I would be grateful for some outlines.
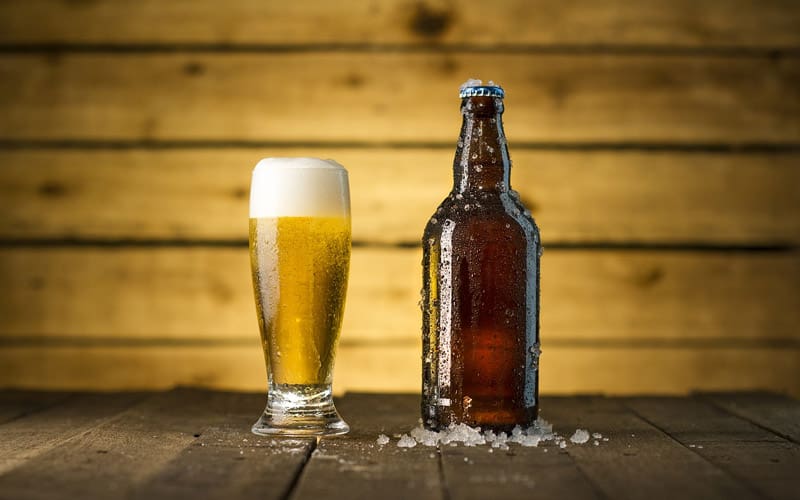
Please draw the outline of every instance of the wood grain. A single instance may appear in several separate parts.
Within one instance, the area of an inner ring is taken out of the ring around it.
[[[459,447],[441,446],[440,450],[443,473],[451,499],[474,499],[497,498],[497,492],[503,491],[503,499],[557,498],[563,496],[564,485],[569,485],[569,499],[599,499],[604,498],[568,454],[562,452],[556,447],[544,443],[538,448],[527,448],[514,445],[510,450],[492,449],[488,446],[472,447],[457,446]],[[547,401],[548,406],[554,404]]]
[[[474,2],[429,0],[421,3],[398,0],[370,3],[351,0],[332,3],[318,0],[289,5],[253,0],[228,1],[223,10],[212,0],[170,2],[167,6],[156,0],[129,2],[67,2],[54,0],[0,3],[0,42],[7,44],[95,43],[100,44],[258,44],[281,45],[346,44],[401,44],[424,45],[431,43],[479,46],[514,45],[518,44],[611,46],[646,45],[688,47],[797,47],[800,43],[797,27],[800,17],[796,3],[783,0],[758,1],[750,0],[694,2],[683,0],[666,3],[655,1],[625,2],[619,0],[598,2],[583,0],[566,3],[555,0]]]
[[[715,405],[743,419],[747,420],[780,436],[796,444],[800,444],[800,405],[797,401],[778,394],[759,393],[735,394],[714,394],[702,395],[705,399],[709,400]]]
[[[288,498],[294,481],[303,469],[314,445],[313,439],[271,438],[253,435],[249,429],[264,408],[265,394],[242,394],[236,396],[230,405],[225,418],[215,422],[200,433],[190,446],[185,448],[157,473],[136,489],[131,498],[144,500],[168,498],[181,499],[189,498],[275,500]]]
[[[57,404],[73,395],[67,392],[27,391],[8,390],[0,392],[0,424],[15,420],[37,412]]]
[[[713,391],[770,389],[800,396],[798,349],[754,347],[748,348],[666,348],[549,346],[545,339],[542,366],[541,388],[544,393],[683,394],[695,390]],[[0,352],[0,387],[37,388],[60,390],[78,387],[99,390],[142,389],[166,389],[180,384],[222,389],[264,391],[266,386],[266,373],[258,342],[254,341],[252,346],[176,347],[169,346],[116,348],[102,347],[23,347],[3,348]],[[338,352],[333,388],[340,394],[346,391],[395,391],[417,392],[420,388],[420,347],[416,345],[384,346],[356,346],[340,345]]]
[[[61,54],[9,53],[0,58],[0,139],[8,141],[44,140],[199,141],[277,141],[454,142],[460,126],[456,86],[470,76],[485,76],[502,83],[508,90],[506,124],[510,143],[520,142],[767,143],[800,143],[800,58],[654,56],[633,54],[423,53],[404,52],[330,53],[66,53]]]
[[[797,465],[800,461],[800,446],[786,440],[749,422],[715,408],[697,399],[670,399],[638,398],[626,402],[634,411],[701,457],[748,485],[748,489],[764,497],[790,500],[797,496]]]
[[[67,442],[80,436],[95,427],[109,420],[118,414],[142,400],[145,395],[133,393],[121,393],[119,394],[88,394],[76,395],[42,411],[0,426],[0,475],[5,473]]]
[[[253,418],[252,405],[243,402],[256,402],[254,395],[246,395],[188,390],[179,390],[168,394],[157,395],[121,413],[115,418],[93,428],[91,432],[40,455],[36,459],[18,466],[0,477],[0,490],[6,498],[51,498],[52,492],[57,491],[59,498],[129,497],[154,480],[188,447],[193,446],[207,429],[234,421],[240,422],[246,408],[248,420]],[[305,454],[286,451],[273,478],[264,478],[276,488],[287,488],[297,467],[305,459]],[[310,442],[305,442],[302,446],[310,447]]]
[[[591,433],[598,432],[611,439],[597,446],[588,443],[581,446],[568,443],[567,452],[606,498],[622,499],[717,498],[755,499],[760,497],[745,488],[743,482],[731,476],[717,464],[710,463],[683,446],[656,426],[640,418],[615,401],[599,398],[569,398],[549,402],[543,409],[546,418],[558,424],[555,428],[567,434],[580,427]]]
[[[217,343],[249,341],[257,336],[247,248],[181,247],[132,248],[124,247],[8,247],[0,249],[0,279],[11,293],[0,304],[0,338],[12,343],[61,341],[68,344],[93,339],[111,346],[142,342],[212,341]],[[800,260],[796,254],[783,252],[686,252],[633,250],[546,250],[543,257],[541,317],[543,336],[556,342],[569,339],[590,343],[607,340],[645,342],[655,346],[680,340],[688,345],[747,342],[796,341],[800,312]],[[419,339],[421,316],[417,305],[421,285],[420,248],[354,248],[342,338],[343,343],[412,343]]]
[[[418,243],[425,223],[452,186],[453,151],[449,148],[430,149],[280,148],[151,150],[147,149],[62,149],[0,151],[0,237],[10,239],[157,239],[246,240],[250,171],[258,158],[270,156],[332,156],[347,167],[350,173],[354,240],[364,243]],[[538,151],[512,147],[512,184],[532,210],[547,243],[623,242],[741,244],[746,245],[800,243],[800,199],[795,192],[800,182],[800,154],[789,152],[735,154],[729,153],[605,151]]]
[[[407,449],[397,448],[396,442],[383,446],[376,445],[376,439],[381,432],[390,436],[409,431],[419,417],[419,398],[415,395],[385,395],[347,394],[344,398],[336,402],[337,408],[351,427],[351,432],[342,438],[320,440],[300,478],[292,498],[301,499],[380,498],[388,500],[413,498],[422,500],[450,498],[445,496],[437,463],[438,456],[421,447]]]

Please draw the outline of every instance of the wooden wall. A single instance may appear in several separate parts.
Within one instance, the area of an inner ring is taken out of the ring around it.
[[[789,0],[629,1],[613,0],[379,1],[152,0],[18,0],[0,4],[0,386],[72,389],[162,388],[180,384],[261,390],[265,377],[250,286],[246,242],[249,171],[260,157],[279,155],[333,156],[350,169],[355,244],[346,318],[336,370],[336,390],[418,390],[420,370],[420,236],[425,222],[450,187],[452,158],[459,126],[457,86],[468,77],[494,79],[507,88],[506,126],[514,165],[512,181],[540,224],[545,244],[542,284],[542,391],[626,393],[767,388],[800,395],[800,5]]]

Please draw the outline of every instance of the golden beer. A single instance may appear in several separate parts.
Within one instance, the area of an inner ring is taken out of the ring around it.
[[[275,218],[250,218],[250,254],[257,311],[265,360],[271,367],[272,381],[276,384],[298,384],[319,385],[331,383],[336,344],[339,336],[343,315],[348,275],[351,243],[350,220],[344,217],[275,217]]]
[[[267,405],[261,417],[252,428],[253,433],[304,436],[345,434],[350,429],[335,410],[331,390],[336,347],[342,323],[348,277],[351,242],[348,172],[335,161],[312,158],[269,158],[260,161],[254,170],[251,185],[249,237],[252,279],[268,382]]]

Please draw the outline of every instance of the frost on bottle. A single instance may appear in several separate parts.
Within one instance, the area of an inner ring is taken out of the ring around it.
[[[425,427],[436,430],[460,423],[500,430],[529,425],[537,418],[539,342],[539,260],[541,249],[538,228],[510,185],[510,162],[502,122],[504,90],[490,82],[488,86],[471,79],[460,90],[463,122],[453,165],[453,189],[428,222],[423,235],[423,365],[422,416]]]

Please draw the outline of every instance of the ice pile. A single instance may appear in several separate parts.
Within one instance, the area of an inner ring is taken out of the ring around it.
[[[550,441],[561,448],[565,448],[567,444],[567,439],[554,432],[550,423],[540,418],[531,426],[527,428],[517,426],[513,428],[510,434],[503,432],[496,433],[491,430],[482,431],[480,427],[471,427],[465,424],[451,425],[446,429],[438,432],[425,429],[421,423],[407,434],[401,435],[397,443],[397,447],[410,448],[419,444],[424,446],[433,447],[440,445],[456,446],[460,443],[466,446],[471,446],[489,445],[493,448],[508,449],[510,444],[516,444],[526,447],[537,447],[540,443]],[[589,441],[591,435],[597,439],[603,437],[598,433],[591,434],[586,430],[578,428],[569,440],[575,444],[583,444]],[[381,446],[389,443],[389,438],[381,433],[376,442]]]

